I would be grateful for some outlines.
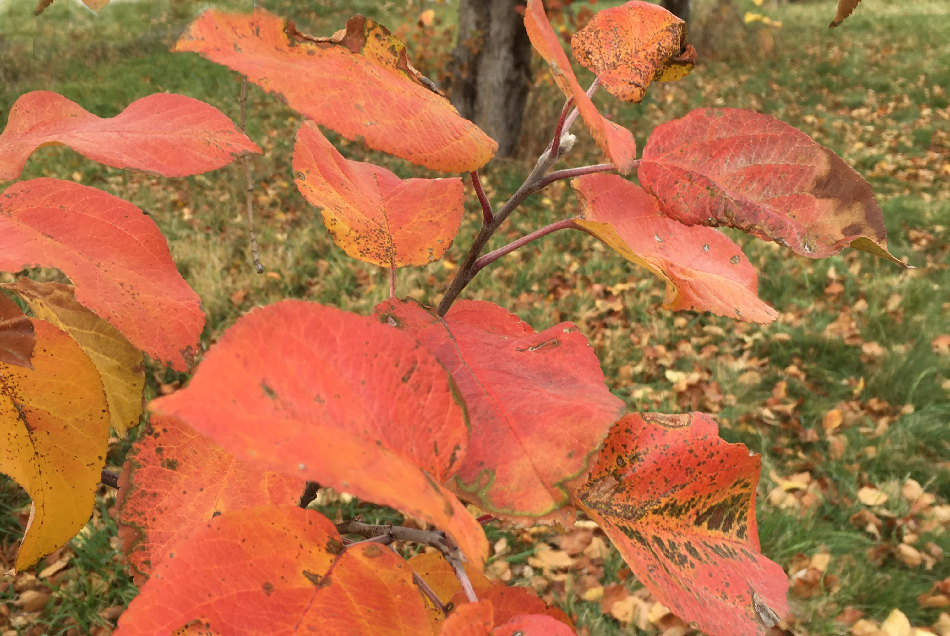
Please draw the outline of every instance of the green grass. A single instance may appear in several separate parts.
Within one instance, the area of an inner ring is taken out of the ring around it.
[[[497,301],[540,330],[566,319],[579,325],[599,354],[610,388],[634,409],[676,411],[696,409],[716,412],[725,439],[744,443],[764,457],[757,509],[763,552],[785,568],[799,555],[829,551],[837,586],[812,598],[791,597],[796,634],[844,634],[848,628],[832,620],[848,605],[879,621],[897,607],[916,625],[932,625],[940,610],[920,608],[915,598],[950,573],[950,560],[937,561],[931,570],[907,567],[893,556],[893,548],[925,518],[911,515],[899,487],[910,477],[945,504],[950,497],[950,360],[929,344],[950,325],[947,237],[950,217],[950,13],[945,2],[865,0],[841,28],[828,32],[833,2],[803,2],[772,8],[740,0],[740,11],[757,11],[782,22],[771,52],[763,51],[754,32],[733,51],[705,61],[685,80],[652,86],[642,105],[621,104],[599,93],[594,100],[618,122],[631,127],[641,148],[653,127],[700,106],[748,107],[785,120],[834,150],[870,180],[884,211],[891,250],[919,268],[907,272],[850,249],[832,258],[814,262],[732,232],[760,273],[760,295],[783,315],[770,327],[744,325],[707,315],[662,310],[663,285],[581,233],[556,233],[499,261],[473,280],[463,297]],[[386,272],[350,259],[331,243],[318,212],[297,194],[290,171],[293,136],[301,118],[277,99],[251,87],[248,132],[266,152],[254,161],[258,238],[267,275],[252,273],[243,208],[243,172],[236,166],[187,179],[160,179],[101,167],[64,148],[41,148],[29,162],[22,179],[54,175],[104,189],[148,211],[167,237],[179,268],[202,298],[208,317],[205,346],[250,308],[292,296],[366,313],[388,293]],[[0,12],[0,127],[16,97],[30,90],[56,90],[101,116],[115,115],[133,100],[155,91],[178,92],[206,100],[237,120],[239,81],[234,73],[192,55],[167,52],[182,26],[201,8],[197,2],[118,3],[98,17],[62,0],[34,21],[28,3],[8,2]],[[115,527],[107,513],[114,498],[106,493],[82,538],[72,541],[73,564],[45,609],[15,630],[59,634],[110,624],[99,612],[132,599],[135,591],[115,554]],[[409,21],[410,46],[424,43],[411,25],[424,4],[349,2],[290,3],[286,0],[264,5],[294,18],[301,29],[323,36],[340,27],[348,12],[360,11],[389,24]],[[399,273],[397,294],[436,303],[476,230],[480,215],[472,197],[455,246],[443,262]],[[575,211],[571,188],[558,184],[531,198],[491,243],[491,249]],[[554,124],[551,118],[526,124],[524,158],[499,162],[483,175],[490,197],[497,206],[518,187]],[[506,537],[514,583],[531,584],[525,565],[541,540],[557,544],[557,533],[531,535],[494,523],[486,527],[491,543]],[[807,471],[822,495],[811,510],[780,509],[769,502],[773,472],[780,477]],[[564,588],[554,586],[545,592],[594,634],[634,633]],[[17,518],[29,499],[5,479],[0,484],[0,539],[6,551],[22,531]],[[855,493],[869,484],[888,492],[880,538],[849,522],[863,507]],[[319,506],[331,518],[362,514],[367,521],[399,522],[400,514],[352,500],[329,498]],[[530,113],[554,116],[562,104],[540,64]],[[403,176],[425,172],[334,137],[345,156],[379,162]],[[598,163],[601,156],[578,124],[579,141],[564,165]],[[699,369],[705,389],[677,394],[666,373]],[[838,407],[851,418],[832,440],[821,425],[826,413]],[[152,366],[148,391],[187,377]],[[785,382],[788,414],[766,407],[778,382]],[[950,553],[950,532],[920,532],[917,548],[931,540]],[[614,550],[604,564],[605,582],[616,582],[623,564]],[[739,383],[750,361],[758,361],[759,383]],[[845,334],[834,328],[842,314],[854,321]],[[112,467],[121,464],[122,446],[108,457]],[[710,401],[708,388],[715,384],[723,398]],[[14,599],[13,587],[2,587],[4,603]],[[841,283],[840,293],[827,294],[830,282]],[[867,550],[878,550],[881,560],[866,559]],[[451,7],[437,7],[451,24]],[[710,344],[716,355],[699,355]]]

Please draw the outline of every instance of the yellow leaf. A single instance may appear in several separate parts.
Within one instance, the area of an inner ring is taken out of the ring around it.
[[[894,609],[881,625],[881,631],[888,636],[912,636],[913,630],[907,617],[899,609]]]
[[[857,494],[859,501],[868,506],[878,506],[884,504],[888,499],[888,495],[873,487],[862,487]]]
[[[753,22],[762,21],[764,16],[761,14],[749,12],[745,12],[744,21],[747,25],[748,24]]]
[[[120,332],[76,301],[72,286],[55,283],[38,283],[22,277],[17,283],[4,286],[19,294],[28,304],[36,317],[49,322],[73,337],[98,370],[108,401],[112,427],[120,437],[125,437],[128,428],[138,425],[143,409],[143,392],[145,380],[141,352],[128,342]]]
[[[0,363],[0,437],[3,441],[3,451],[0,455],[0,470],[20,484],[32,499],[31,513],[15,564],[17,571],[29,567],[61,546],[78,532],[89,519],[95,503],[95,492],[105,460],[109,430],[108,404],[97,370],[83,351],[65,332],[42,320],[32,320],[37,341],[32,361],[33,370]]]

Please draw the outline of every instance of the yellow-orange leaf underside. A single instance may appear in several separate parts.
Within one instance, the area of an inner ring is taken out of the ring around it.
[[[177,418],[156,414],[151,417],[149,431],[137,440],[130,453],[120,479],[118,524],[124,550],[128,554],[135,583],[141,585],[156,566],[167,546],[195,526],[221,512],[260,505],[297,503],[305,485],[304,479],[285,476],[239,460]]]
[[[112,427],[120,437],[125,437],[128,429],[138,425],[143,409],[145,378],[142,353],[125,339],[120,332],[76,301],[73,287],[53,282],[38,283],[26,278],[21,278],[15,283],[1,286],[16,293],[28,303],[35,317],[48,321],[72,336],[97,368],[108,400]]]
[[[760,555],[755,514],[755,490],[762,461],[740,444],[729,444],[719,438],[717,424],[701,413],[670,415],[649,413],[627,415],[611,429],[589,481],[577,494],[580,504],[604,530],[639,580],[665,605],[684,620],[696,623],[701,631],[712,636],[764,636],[785,612],[788,580],[782,568]]]
[[[608,391],[598,360],[586,339],[572,323],[562,323],[539,333],[500,306],[480,301],[460,301],[442,318],[412,300],[389,300],[377,306],[376,313],[382,321],[410,334],[435,355],[451,374],[466,403],[472,430],[467,452],[455,478],[455,489],[482,509],[511,518],[528,519],[554,514],[569,502],[569,484],[589,468],[589,456],[596,451],[610,427],[624,411],[624,403]]]
[[[32,565],[61,546],[74,536],[90,518],[95,502],[95,493],[105,462],[109,429],[109,415],[107,401],[96,369],[82,350],[65,332],[42,320],[32,320],[37,343],[30,369],[0,363],[0,437],[4,440],[0,452],[0,470],[22,486],[32,500],[31,514],[16,560],[16,569],[21,570]]]
[[[116,636],[167,634],[190,623],[189,634],[210,633],[220,636],[289,636],[293,634],[371,634],[375,636],[417,636],[430,632],[420,592],[412,582],[412,572],[404,560],[388,547],[377,544],[354,545],[345,550],[333,524],[317,512],[292,506],[263,506],[226,512],[197,527],[165,550],[174,558],[164,558],[119,620]]]
[[[464,209],[464,191],[461,179],[400,179],[389,170],[367,163],[347,160],[332,146],[313,122],[305,122],[298,132],[293,159],[293,168],[297,187],[309,202],[321,208],[325,223],[336,244],[351,257],[385,267],[421,266],[441,258],[457,233]]]
[[[428,88],[409,65],[404,45],[373,21],[357,15],[347,23],[347,29],[332,38],[308,38],[287,27],[284,20],[258,7],[253,15],[225,13],[213,8],[203,12],[186,30],[172,50],[192,51],[241,73],[267,91],[281,95],[293,109],[351,140],[362,139],[367,145],[425,167],[448,172],[468,172],[482,167],[497,151],[497,144],[471,122],[462,118],[444,96]]]
[[[637,173],[644,188],[660,200],[664,214],[686,225],[731,226],[762,239],[772,240],[806,257],[819,258],[836,255],[847,245],[906,266],[888,252],[883,215],[869,184],[841,158],[789,124],[760,113],[739,109],[697,109],[681,118],[656,127],[646,143]]]
[[[249,139],[219,110],[199,100],[180,95],[163,93],[149,95],[134,102],[113,118],[101,118],[90,113],[71,100],[50,91],[35,91],[20,96],[10,110],[8,122],[0,137],[0,181],[18,178],[29,156],[41,146],[65,145],[88,158],[111,167],[135,170],[168,177],[180,177],[204,173],[228,164],[243,153],[261,153],[260,148]]]
[[[571,41],[574,56],[580,64],[597,75],[602,86],[613,95],[628,102],[641,102],[651,81],[669,81],[679,79],[687,75],[696,63],[696,50],[687,44],[685,23],[664,8],[648,2],[634,0],[619,7],[600,10],[587,25],[572,36]]]
[[[257,462],[274,471],[308,479],[367,500],[388,505],[428,521],[448,533],[472,563],[481,566],[487,556],[487,542],[481,527],[456,497],[441,485],[456,472],[465,452],[468,435],[465,412],[446,373],[438,361],[413,338],[374,320],[305,301],[286,301],[248,313],[234,324],[207,354],[187,388],[153,402],[151,409],[179,417],[241,459]]]
[[[43,178],[16,183],[0,195],[0,270],[14,272],[37,266],[59,268],[75,285],[75,299],[112,325],[133,345],[155,359],[182,371],[188,369],[204,325],[204,316],[199,298],[179,274],[164,238],[155,223],[134,205],[100,190],[61,180]]]
[[[572,181],[583,211],[576,224],[632,262],[644,267],[665,281],[667,287],[664,307],[674,310],[710,311],[715,314],[752,322],[769,323],[775,320],[777,312],[757,297],[757,274],[739,247],[729,238],[713,228],[683,225],[662,215],[656,198],[618,175],[584,175]]]
[[[597,144],[614,164],[620,172],[625,174],[632,170],[636,156],[636,143],[630,131],[607,120],[601,116],[584,89],[580,87],[567,56],[561,47],[560,40],[551,26],[546,16],[542,0],[528,0],[525,12],[525,26],[533,47],[550,66],[557,85],[567,97],[573,97],[579,112]]]

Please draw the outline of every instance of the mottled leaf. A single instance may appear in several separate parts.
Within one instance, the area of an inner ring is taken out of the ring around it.
[[[101,118],[88,112],[71,100],[50,91],[34,91],[20,96],[10,110],[7,125],[0,137],[0,181],[18,178],[29,156],[38,148],[53,145],[65,145],[88,158],[111,167],[135,170],[168,177],[180,177],[204,173],[228,164],[243,153],[261,153],[260,149],[219,110],[199,100],[179,95],[163,93],[149,95],[132,103],[120,114],[111,118]]]
[[[98,372],[81,348],[64,332],[43,320],[32,320],[36,340],[31,369],[0,363],[0,470],[22,486],[32,500],[31,513],[15,564],[17,571],[29,567],[67,542],[86,524],[95,504],[95,493],[105,461],[109,431],[108,407]]]
[[[349,20],[346,29],[329,38],[309,38],[267,11],[257,8],[253,15],[225,13],[213,8],[203,12],[185,31],[173,51],[192,51],[241,73],[267,91],[282,96],[293,109],[349,139],[364,141],[368,146],[432,169],[453,172],[472,171],[484,165],[497,150],[497,144],[471,122],[462,118],[443,95],[431,89],[409,63],[404,45],[380,25],[359,15]]]
[[[119,482],[119,532],[136,584],[140,585],[148,578],[167,546],[195,526],[224,511],[269,504],[293,504],[298,502],[305,485],[304,480],[275,473],[239,460],[177,418],[157,414],[152,416],[149,431],[138,439],[130,452]]]
[[[23,367],[32,370],[31,359],[36,341],[32,321],[26,316],[15,302],[4,295],[0,293],[0,364]]]
[[[125,437],[127,429],[138,425],[143,409],[143,392],[145,381],[142,353],[136,348],[116,329],[85,307],[76,301],[73,287],[57,283],[38,283],[26,278],[20,278],[16,283],[2,286],[16,293],[27,302],[36,317],[50,322],[73,337],[96,367],[104,387],[109,406],[111,425],[119,436]]]
[[[119,620],[116,636],[165,634],[191,623],[220,636],[288,636],[295,633],[360,634],[387,636],[417,636],[429,630],[422,599],[412,580],[412,571],[400,557],[388,547],[377,544],[354,545],[345,550],[332,523],[317,512],[292,506],[265,506],[225,512],[176,541]]]
[[[632,170],[636,156],[636,143],[630,131],[607,120],[600,115],[590,98],[578,83],[568,58],[546,16],[542,0],[528,0],[525,12],[525,26],[533,47],[550,66],[556,83],[566,96],[573,97],[576,107],[599,147],[610,159],[621,173],[625,174]]]
[[[61,180],[43,178],[16,183],[0,195],[0,270],[15,272],[29,267],[42,266],[60,268],[75,285],[75,298],[117,329],[133,345],[155,359],[183,371],[188,368],[204,325],[204,317],[199,298],[178,272],[163,236],[153,221],[134,205],[100,190]]]
[[[664,604],[682,619],[698,624],[698,629],[712,636],[765,635],[771,626],[762,620],[763,607],[778,615],[785,615],[788,579],[781,567],[760,555],[755,513],[755,491],[762,461],[741,444],[728,444],[719,438],[717,424],[703,414],[666,415],[647,413],[627,415],[611,430],[588,483],[576,493],[581,505],[603,528],[639,580]]]
[[[628,102],[640,103],[651,81],[667,81],[679,79],[688,74],[695,64],[696,52],[692,45],[686,43],[686,23],[661,6],[647,2],[634,0],[619,7],[600,10],[584,28],[574,34],[571,39],[574,56],[580,64],[597,75],[602,86],[613,95]]]
[[[598,449],[608,429],[624,411],[624,403],[607,390],[597,357],[586,339],[572,323],[562,323],[539,333],[503,308],[488,302],[466,301],[457,302],[444,318],[412,301],[389,300],[375,308],[380,320],[414,336],[439,359],[454,379],[466,403],[471,424],[471,434],[467,452],[455,477],[455,488],[482,509],[506,516],[523,519],[550,515],[569,502],[569,483],[589,470],[589,456]]]
[[[594,174],[581,177],[571,181],[581,205],[581,215],[576,221],[577,226],[605,243],[630,261],[646,268],[666,282],[665,308],[676,310],[707,311],[745,321],[768,323],[775,320],[778,313],[757,297],[757,274],[739,247],[730,239],[715,229],[699,226],[688,227],[663,215],[656,198],[637,186],[616,175]]]
[[[472,563],[480,566],[487,555],[487,542],[481,527],[456,498],[441,485],[455,473],[465,453],[468,435],[464,408],[440,363],[415,340],[372,319],[307,302],[287,301],[248,313],[236,322],[206,355],[187,388],[152,403],[152,410],[178,416],[240,459],[258,462],[271,470],[311,480],[370,501],[392,506],[436,525],[450,535]]]
[[[835,16],[832,22],[830,23],[829,28],[834,28],[840,25],[846,18],[850,16],[861,0],[838,0],[838,3]]]
[[[321,208],[325,223],[336,244],[352,257],[384,267],[400,267],[408,265],[424,265],[441,258],[457,233],[464,209],[464,191],[461,179],[400,179],[389,170],[367,163],[346,160],[330,143],[313,122],[305,122],[298,132],[293,159],[293,166],[297,187],[309,202]]]
[[[867,182],[831,150],[820,145],[794,127],[766,115],[739,109],[696,109],[686,116],[655,128],[644,149],[637,174],[644,188],[659,198],[664,213],[685,225],[731,226],[763,239],[773,240],[802,255],[818,259],[836,254],[849,245],[904,265],[886,251],[886,235],[882,213]]]

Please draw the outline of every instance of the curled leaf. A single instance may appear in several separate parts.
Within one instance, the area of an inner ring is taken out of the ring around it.
[[[688,227],[663,215],[656,198],[637,186],[616,175],[594,174],[581,177],[572,181],[582,208],[581,216],[576,221],[577,226],[602,241],[630,261],[646,268],[666,282],[665,308],[676,310],[710,311],[715,314],[752,322],[767,323],[774,321],[778,313],[757,297],[757,274],[739,247],[729,238],[715,229],[699,226]]]
[[[76,300],[112,325],[133,345],[155,359],[184,372],[190,364],[204,324],[200,300],[178,271],[165,240],[155,223],[134,205],[100,190],[61,180],[43,178],[16,183],[0,195],[0,270],[14,272],[37,266],[59,268],[74,283]]]
[[[686,23],[661,6],[647,2],[634,0],[619,7],[603,9],[582,29],[573,35],[571,41],[574,56],[580,64],[597,75],[603,87],[614,96],[629,102],[640,103],[651,82],[677,80],[687,75],[696,64],[696,49],[686,42]]]
[[[487,555],[487,540],[479,524],[453,494],[440,485],[455,474],[464,456],[468,437],[464,407],[441,364],[414,339],[369,318],[302,301],[286,301],[245,314],[209,350],[187,388],[152,402],[152,410],[179,417],[241,460],[256,462],[275,472],[314,481],[361,498],[397,508],[444,529],[473,564],[481,565]]]
[[[644,188],[660,200],[664,214],[684,224],[734,227],[762,239],[772,240],[802,255],[818,259],[836,254],[849,245],[906,266],[887,252],[883,215],[869,184],[840,157],[790,125],[766,115],[739,109],[697,109],[680,119],[658,126],[644,148],[637,174]]]
[[[556,83],[567,97],[573,97],[577,108],[595,141],[601,149],[610,159],[621,173],[625,174],[632,170],[636,156],[636,143],[630,131],[607,120],[599,113],[584,89],[580,87],[567,56],[562,48],[559,40],[546,16],[542,0],[528,0],[525,12],[525,26],[529,37],[534,48],[550,66]]]
[[[760,555],[755,512],[755,491],[762,461],[740,444],[729,444],[719,438],[717,424],[701,413],[674,415],[648,413],[626,415],[610,432],[587,484],[576,493],[580,504],[605,531],[639,580],[664,604],[683,620],[695,622],[699,629],[710,636],[765,635],[772,625],[762,618],[786,614],[788,579],[781,567]]]
[[[350,19],[345,30],[330,38],[312,38],[299,33],[282,19],[258,7],[253,15],[225,13],[216,9],[207,10],[191,23],[174,47],[173,51],[192,51],[243,74],[267,91],[281,95],[294,110],[352,140],[362,139],[368,146],[432,169],[450,172],[468,172],[482,167],[497,150],[497,144],[471,122],[461,117],[445,97],[430,87],[408,62],[405,46],[380,25],[360,15]]]
[[[850,16],[861,0],[838,0],[838,3],[835,16],[832,22],[830,23],[829,28],[834,28],[840,25],[846,18]]]
[[[168,177],[180,177],[204,173],[228,164],[244,153],[261,153],[260,149],[219,110],[197,99],[174,94],[158,93],[136,100],[114,118],[101,118],[90,113],[71,100],[50,91],[33,91],[18,98],[11,109],[6,127],[0,137],[0,180],[18,179],[29,156],[38,148],[51,145],[66,145],[87,158],[115,168],[135,170]]]
[[[389,170],[367,163],[347,160],[332,146],[313,122],[304,122],[297,135],[293,161],[295,179],[299,190],[309,202],[321,208],[325,223],[336,244],[352,257],[385,267],[419,266],[440,259],[451,244],[458,230],[464,209],[464,191],[461,179],[400,179]]]

